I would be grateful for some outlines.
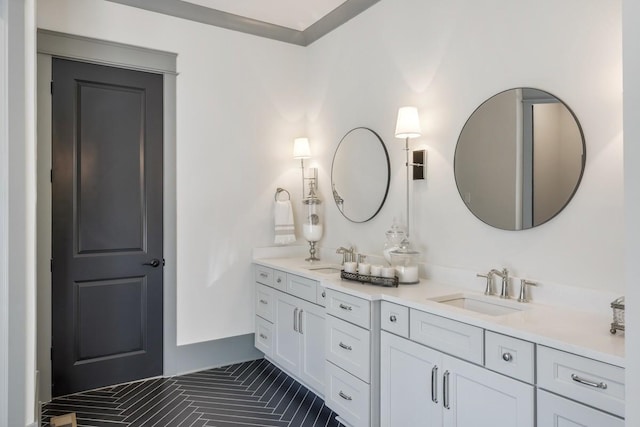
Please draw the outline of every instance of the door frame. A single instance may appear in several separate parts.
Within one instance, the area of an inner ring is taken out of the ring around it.
[[[164,78],[163,127],[164,146],[163,209],[163,250],[165,261],[163,291],[163,347],[164,376],[174,374],[177,348],[176,274],[176,110],[177,54],[168,52],[51,31],[38,29],[37,38],[37,208],[37,364],[40,375],[40,401],[51,401],[51,274],[50,270],[51,248],[51,185],[50,180],[51,158],[51,94],[50,90],[52,57],[56,57],[97,64],[163,74]]]
[[[0,426],[8,424],[8,338],[9,324],[8,320],[9,310],[9,297],[7,268],[9,264],[8,259],[8,248],[9,244],[8,233],[8,216],[9,212],[8,197],[9,180],[8,173],[9,160],[8,155],[9,151],[8,132],[6,125],[8,121],[7,74],[8,57],[7,46],[7,27],[6,22],[8,14],[8,9],[6,1],[0,1],[0,160],[0,282]]]

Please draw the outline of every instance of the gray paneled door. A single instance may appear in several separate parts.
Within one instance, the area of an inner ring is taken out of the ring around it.
[[[162,253],[163,123],[163,75],[58,59],[53,59],[52,130],[52,343],[53,395],[57,396],[98,387],[161,375],[163,371],[163,257]]]

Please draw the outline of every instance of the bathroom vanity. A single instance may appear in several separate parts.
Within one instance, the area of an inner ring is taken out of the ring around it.
[[[322,397],[346,426],[468,426],[541,427],[565,425],[620,427],[624,426],[624,338],[609,334],[609,326],[604,317],[563,307],[505,300],[422,279],[419,284],[387,288],[340,280],[337,269],[307,265],[301,258],[255,259],[256,346],[271,361]]]

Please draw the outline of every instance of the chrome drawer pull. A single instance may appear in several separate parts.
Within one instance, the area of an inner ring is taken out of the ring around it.
[[[397,317],[395,315],[391,315],[389,319],[391,321],[389,322],[395,323],[397,321]]]
[[[262,299],[261,298],[260,303],[263,304],[267,305],[268,303],[266,300]]]
[[[575,374],[571,374],[571,376],[572,380],[581,384],[596,388],[602,389],[604,390],[608,388],[607,384],[603,382],[599,382],[599,383],[582,378],[579,376]]]
[[[264,272],[261,272],[260,275],[262,278],[267,278],[268,276],[268,274]]]
[[[326,296],[326,291],[322,291],[322,295],[321,293],[322,298],[325,298]]]
[[[338,392],[339,396],[345,400],[350,401],[352,401],[353,400],[351,396],[347,395],[341,391]]]
[[[302,315],[303,313],[303,309],[300,309],[298,315],[298,332],[301,334],[303,334],[303,319]]]
[[[502,359],[506,362],[511,362],[513,359],[512,353],[506,352],[502,354]]]
[[[260,338],[264,339],[265,341],[267,338],[267,336],[261,333],[260,335],[259,333]]]
[[[281,283],[282,281],[282,280],[279,276],[276,281],[277,283]]]
[[[352,307],[341,303],[340,305],[339,303],[339,307],[344,310],[351,311],[354,309]]]
[[[431,379],[431,386],[432,402],[436,403],[437,404],[438,403],[437,392],[437,378],[438,368],[439,367],[435,366],[432,368]]]
[[[346,350],[350,351],[352,350],[352,346],[347,345],[341,342],[340,341],[339,346],[342,348]]]
[[[450,375],[449,371],[445,371],[444,375],[443,376],[443,404],[444,408],[448,410],[450,409],[449,394],[449,375]]]

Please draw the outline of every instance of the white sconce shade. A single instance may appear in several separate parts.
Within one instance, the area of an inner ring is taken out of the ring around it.
[[[396,138],[415,138],[421,136],[421,130],[417,107],[406,106],[399,109],[398,114],[395,134]]]
[[[297,138],[294,140],[293,159],[308,159],[311,157],[310,150],[309,142],[308,138]]]

